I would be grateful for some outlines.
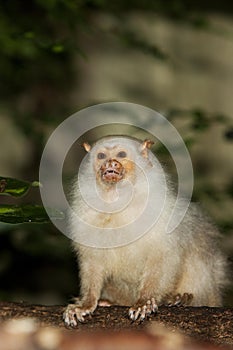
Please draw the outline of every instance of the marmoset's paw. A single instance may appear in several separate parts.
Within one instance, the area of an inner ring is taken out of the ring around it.
[[[180,293],[173,295],[166,295],[163,299],[161,304],[168,306],[185,306],[190,305],[191,302],[193,298],[193,294],[189,293],[179,294]]]
[[[78,325],[78,322],[84,322],[85,320],[85,316],[92,314],[95,309],[95,307],[91,307],[87,308],[78,306],[77,304],[69,304],[63,314],[63,319],[66,326],[75,327]]]
[[[138,302],[133,306],[129,309],[129,317],[132,321],[136,321],[138,318],[141,322],[142,321],[147,317],[153,313],[156,313],[158,309],[158,306],[156,301],[155,298],[151,298],[143,302],[144,301],[140,301]]]

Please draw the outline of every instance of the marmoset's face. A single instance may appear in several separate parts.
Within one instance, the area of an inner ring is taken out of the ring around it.
[[[113,185],[125,179],[125,180],[134,181],[135,177],[136,169],[136,164],[135,164],[137,157],[141,157],[147,160],[148,156],[148,150],[154,142],[147,140],[141,142],[133,140],[127,137],[116,136],[110,137],[110,136],[100,140],[92,147],[86,142],[83,145],[86,151],[90,154],[90,158],[96,177],[97,181],[101,184]]]
[[[101,145],[101,147],[96,149],[95,151],[94,168],[96,173],[97,179],[107,184],[115,184],[124,179],[131,177],[134,171],[135,166],[133,160],[129,158],[131,158],[131,151],[124,145],[114,145],[110,146],[109,142],[105,145]]]
[[[95,166],[96,172],[96,176],[103,182],[107,184],[114,184],[122,180],[131,176],[134,171],[135,166],[133,161],[128,158],[130,152],[126,148],[120,146],[113,146],[112,148],[108,147],[101,147],[96,153]]]

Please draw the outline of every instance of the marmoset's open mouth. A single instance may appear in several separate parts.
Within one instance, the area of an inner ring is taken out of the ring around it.
[[[103,175],[111,174],[111,173],[119,175],[119,171],[118,173],[117,171],[113,169],[109,169],[105,171]]]

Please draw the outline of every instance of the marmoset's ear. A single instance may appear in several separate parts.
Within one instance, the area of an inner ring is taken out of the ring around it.
[[[152,148],[151,147],[154,143],[154,142],[148,139],[146,139],[146,141],[145,139],[141,145],[140,150],[140,151],[143,157],[147,158],[148,156],[148,149]]]
[[[91,148],[91,146],[86,142],[85,141],[82,145],[86,152],[90,152]]]

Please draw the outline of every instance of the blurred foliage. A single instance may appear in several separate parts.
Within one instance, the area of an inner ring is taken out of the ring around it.
[[[37,181],[31,183],[27,181],[24,181],[11,178],[1,177],[0,175],[0,195],[3,194],[19,197],[24,195],[28,192],[31,187],[39,187],[40,185]]]
[[[59,1],[1,1],[0,6],[0,18],[1,76],[1,98],[11,97],[28,90],[41,84],[47,84],[51,87],[53,86],[57,88],[59,81],[64,83],[58,88],[64,90],[67,88],[66,83],[70,84],[69,79],[65,78],[71,78],[71,56],[75,48],[74,34],[72,36],[72,30],[75,20],[71,5],[75,6],[75,2]],[[62,65],[63,69],[60,69]]]
[[[0,95],[2,100],[8,99],[41,86],[58,90],[64,92],[72,86],[74,67],[74,55],[86,56],[82,50],[82,34],[95,30],[92,20],[94,13],[100,11],[107,12],[119,20],[119,27],[115,34],[120,36],[128,45],[161,58],[167,57],[158,47],[151,47],[140,37],[139,33],[130,32],[124,24],[127,20],[127,12],[138,11],[152,11],[157,14],[169,17],[175,20],[188,21],[198,28],[207,28],[209,24],[201,11],[215,8],[215,10],[226,10],[228,14],[233,13],[233,7],[227,0],[220,3],[207,1],[204,6],[202,2],[174,0],[165,2],[161,0],[133,1],[116,1],[110,2],[106,0],[37,0],[29,1],[15,0],[11,1],[3,0],[0,3],[0,72],[1,80]]]
[[[18,206],[16,205],[0,205],[0,221],[2,222],[14,224],[22,223],[27,222],[31,223],[32,222],[36,222],[40,223],[43,222],[49,222],[49,220],[45,210],[42,206],[30,205],[22,205],[22,204]]]
[[[152,45],[149,43],[144,40],[146,39],[141,38],[139,34],[137,32],[137,34],[127,29],[122,29],[118,30],[114,29],[112,33],[116,35],[126,47],[131,48],[136,50],[140,50],[141,53],[147,54],[155,58],[163,61],[167,59],[168,57],[166,53],[161,50],[158,46]]]
[[[64,217],[63,213],[55,209],[46,209],[42,206],[38,205],[26,205],[20,204],[22,205],[0,205],[0,221],[2,222],[14,224],[25,223],[46,223],[50,222],[49,218],[57,220],[65,218]],[[49,217],[48,216],[47,212],[49,213]]]
[[[156,37],[153,46],[145,40],[138,31],[132,31],[127,25],[127,17],[129,13],[143,11],[184,23],[200,30],[216,31],[204,15],[210,11],[227,13],[228,16],[233,14],[233,3],[226,0],[218,1],[171,0],[167,1],[157,0],[112,1],[102,0],[0,0],[0,99],[1,109],[7,112],[31,143],[33,153],[31,165],[25,171],[25,178],[37,178],[42,149],[49,130],[70,114],[74,107],[70,105],[70,93],[74,85],[78,86],[80,60],[87,59],[82,47],[83,36],[91,36],[96,30],[95,14],[106,13],[115,18],[116,25],[111,32],[126,48],[140,51],[166,63],[170,58],[156,43]],[[18,224],[27,221],[47,222],[47,215],[40,204],[30,203],[30,190],[34,186],[29,182],[0,177],[0,193],[13,196],[16,202],[8,204],[5,196],[0,196],[3,203],[0,208],[0,272],[1,282],[0,297],[7,300],[14,299],[19,295],[26,297],[50,292],[54,295],[67,298],[72,291],[76,292],[74,266],[67,239],[54,230],[51,224]],[[217,115],[211,117],[203,110],[182,111],[175,109],[167,112],[167,117],[171,121],[175,118],[189,115],[190,127],[195,134],[185,140],[187,146],[191,147],[195,141],[195,135],[204,131],[214,123],[224,123],[226,129],[223,137],[232,142],[232,127],[225,116]],[[214,189],[206,187],[205,194],[217,201]],[[222,223],[224,230],[232,230],[232,222]],[[232,185],[226,189],[232,197]],[[6,225],[13,220],[19,225]],[[107,35],[109,30],[101,28],[102,32]],[[22,194],[28,194],[22,199]]]
[[[32,223],[50,223],[49,217],[56,220],[63,219],[64,217],[63,213],[53,208],[45,208],[40,205],[36,205],[24,204],[18,205],[0,204],[0,222],[11,223],[9,224]],[[28,192],[31,187],[38,187],[40,186],[39,182],[35,181],[31,183],[24,181],[11,178],[4,177],[0,177],[0,195],[10,195],[14,197],[22,197]]]

